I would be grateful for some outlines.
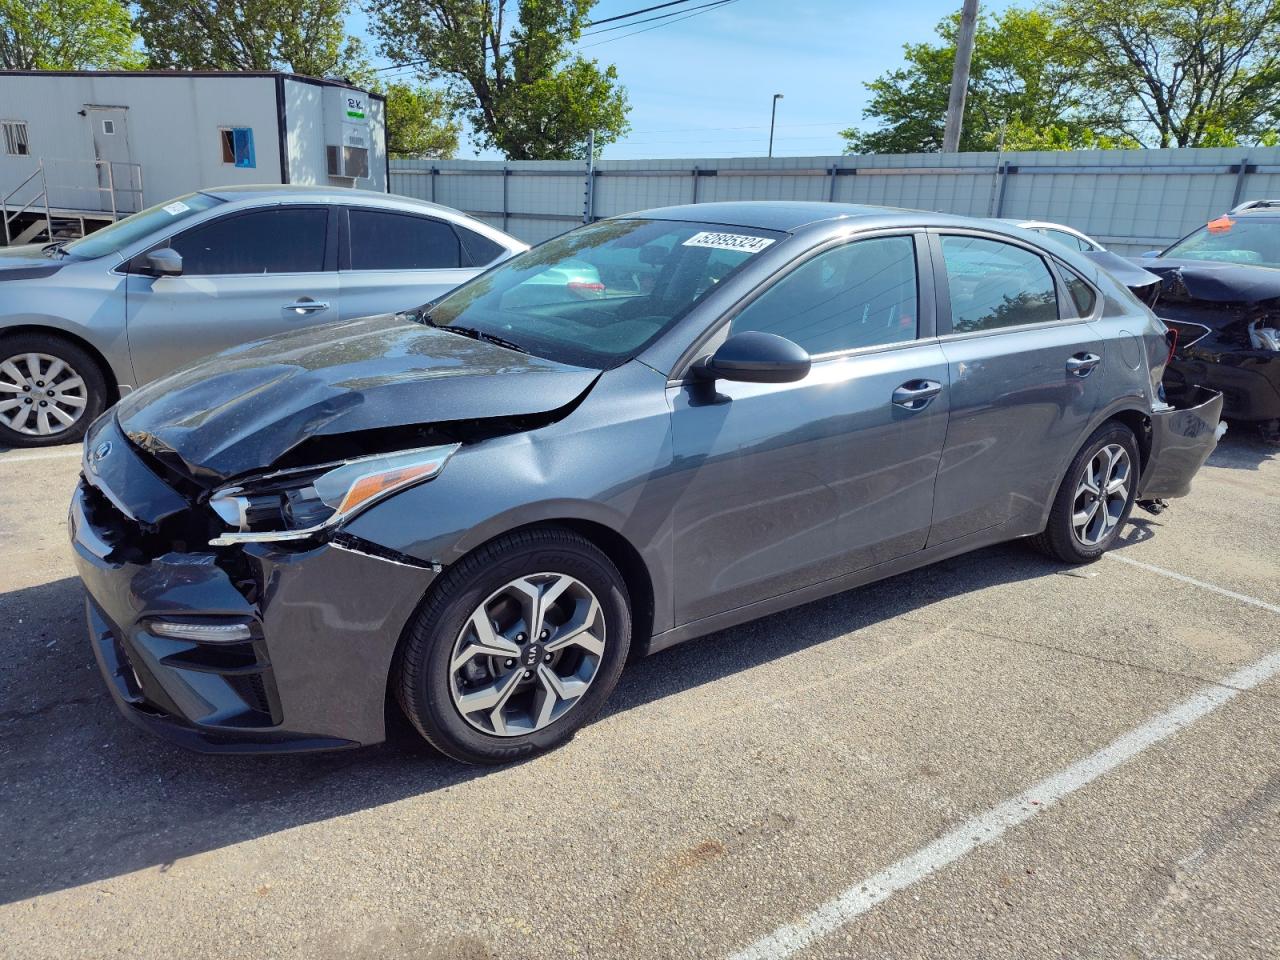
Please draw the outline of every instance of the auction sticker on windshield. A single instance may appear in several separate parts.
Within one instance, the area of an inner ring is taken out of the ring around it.
[[[175,216],[190,209],[187,204],[186,204],[181,201],[175,201],[164,206],[163,209],[170,214]]]
[[[746,235],[717,232],[708,232],[704,231],[696,234],[683,242],[683,246],[742,251],[748,253],[757,253],[774,243],[775,239]]]

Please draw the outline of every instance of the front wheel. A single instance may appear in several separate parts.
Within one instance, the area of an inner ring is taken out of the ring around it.
[[[39,447],[79,441],[89,425],[105,408],[107,400],[106,381],[97,363],[85,350],[55,334],[23,333],[0,338],[0,445],[19,447]]]
[[[433,588],[411,624],[402,651],[395,690],[403,710],[422,735],[440,751],[469,763],[503,763],[560,745],[596,714],[615,686],[627,656],[631,628],[630,609],[624,581],[608,557],[584,537],[562,528],[521,531],[495,539],[452,566]]]
[[[1111,547],[1132,510],[1140,471],[1139,451],[1133,432],[1125,425],[1113,422],[1102,425],[1088,440],[1072,462],[1055,499],[1046,528],[1032,540],[1047,555],[1067,563],[1080,564],[1096,561]]]

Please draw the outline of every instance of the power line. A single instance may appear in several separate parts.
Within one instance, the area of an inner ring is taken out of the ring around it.
[[[641,24],[676,17],[683,19],[689,18],[682,15],[692,11],[719,5],[729,0],[712,0],[697,7],[669,12],[604,28],[583,34],[582,37],[593,37],[608,32],[631,27]],[[681,0],[681,2],[690,2],[690,0]]]
[[[587,49],[651,31],[702,15],[712,10],[739,2],[739,0],[712,0],[712,2],[676,18],[642,29],[579,47],[580,50]]]
[[[634,17],[657,10],[689,3],[694,0],[668,0],[668,2],[589,22],[583,25],[583,30],[609,23]],[[602,33],[656,20],[678,16],[686,11],[674,11],[674,12],[610,27],[594,32]],[[374,72],[384,72],[420,66],[427,63],[426,58],[388,66],[376,68]],[[702,7],[691,8],[695,10],[736,2],[736,0],[713,0]],[[513,41],[506,41],[500,45],[504,47],[513,46]],[[682,16],[678,18],[687,20],[688,16]],[[594,33],[587,33],[583,36],[592,36]],[[621,36],[611,39],[622,39]],[[643,30],[636,32],[647,32]],[[634,34],[624,34],[629,36]]]

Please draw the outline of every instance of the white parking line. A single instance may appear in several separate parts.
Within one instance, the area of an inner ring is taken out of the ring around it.
[[[780,960],[791,956],[888,899],[892,895],[924,879],[981,846],[994,841],[1062,799],[1204,717],[1239,695],[1280,674],[1280,650],[1197,691],[1193,696],[1113,741],[1110,745],[1038,783],[1030,789],[973,818],[932,843],[849,888],[796,923],[785,925],[733,955],[731,960]],[[1116,556],[1117,560],[1280,614],[1280,607],[1157,567]]]
[[[1108,558],[1172,579],[1263,609],[1280,615],[1280,606],[1206,582],[1195,579],[1179,573],[1109,552]]]
[[[78,446],[70,450],[64,450],[6,456],[0,453],[0,467],[6,464],[67,458],[72,457],[80,457],[81,451]]]

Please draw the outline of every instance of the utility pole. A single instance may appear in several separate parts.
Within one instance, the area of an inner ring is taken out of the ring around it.
[[[772,157],[777,104],[778,100],[783,99],[785,95],[777,93],[773,95],[772,103],[771,118],[768,153],[768,158]]]
[[[943,153],[958,153],[973,49],[979,4],[978,0],[964,0],[957,37],[955,58],[945,125]]]

